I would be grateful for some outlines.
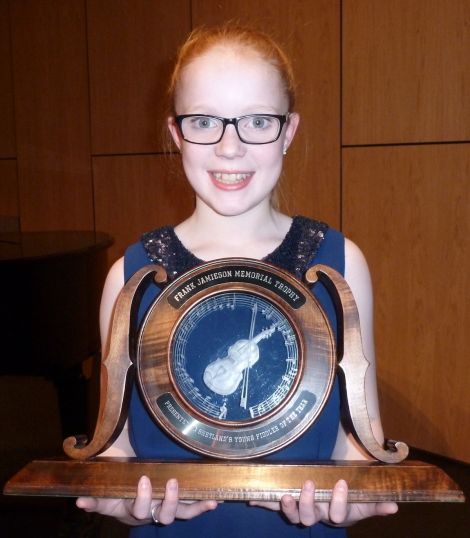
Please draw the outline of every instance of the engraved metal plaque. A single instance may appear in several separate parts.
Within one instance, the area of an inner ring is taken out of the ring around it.
[[[181,443],[202,454],[227,459],[243,459],[256,457],[278,450],[298,437],[315,421],[327,400],[332,387],[336,365],[333,335],[327,318],[308,288],[288,273],[272,266],[249,260],[224,260],[206,264],[187,273],[164,290],[150,308],[142,324],[136,357],[138,381],[147,406],[156,421]]]

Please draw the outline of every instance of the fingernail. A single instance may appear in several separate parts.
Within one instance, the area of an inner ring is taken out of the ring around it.
[[[281,504],[286,507],[288,507],[294,503],[295,502],[293,498],[289,495],[284,495],[281,499]]]
[[[304,484],[303,489],[309,491],[313,491],[314,489],[314,484],[311,480],[307,480]]]
[[[170,479],[168,482],[168,488],[172,490],[176,490],[178,488],[178,484],[176,479]]]
[[[147,489],[150,488],[150,479],[146,476],[142,476],[139,483],[139,487],[143,489]]]

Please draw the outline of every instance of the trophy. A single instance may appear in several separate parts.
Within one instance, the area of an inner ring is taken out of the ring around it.
[[[138,478],[145,473],[151,479],[154,498],[162,498],[168,478],[178,478],[180,499],[255,500],[279,500],[286,492],[298,499],[304,481],[311,478],[316,486],[316,500],[329,500],[336,480],[343,478],[349,483],[349,501],[362,502],[390,501],[427,501],[464,502],[464,496],[455,483],[436,466],[407,460],[408,448],[404,442],[390,441],[383,447],[374,437],[367,409],[364,378],[369,364],[363,353],[358,312],[352,292],[338,271],[322,264],[308,268],[303,282],[284,270],[267,263],[243,258],[227,258],[202,264],[169,283],[165,269],[155,264],[142,268],[125,285],[118,298],[113,319],[109,352],[102,362],[100,408],[93,438],[71,437],[64,440],[64,451],[70,459],[33,461],[7,483],[5,494],[119,497],[134,497]],[[293,442],[318,420],[330,396],[337,373],[341,384],[343,421],[372,460],[363,461],[336,461],[308,463],[272,463],[262,459]],[[204,457],[199,460],[171,462],[124,458],[107,458],[99,455],[116,440],[126,419],[131,386],[135,381],[150,417],[181,445]],[[311,291],[319,281],[326,289],[335,305],[339,346],[326,313]],[[145,291],[156,284],[161,290],[137,327],[137,311]]]

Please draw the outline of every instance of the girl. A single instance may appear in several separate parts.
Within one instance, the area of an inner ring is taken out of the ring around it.
[[[267,35],[244,28],[225,26],[221,28],[194,31],[180,50],[170,87],[174,113],[168,120],[169,131],[181,154],[185,174],[195,193],[195,210],[189,218],[175,227],[165,227],[146,234],[111,269],[104,288],[100,316],[104,350],[116,298],[125,281],[139,268],[151,262],[162,264],[172,278],[204,261],[225,257],[247,257],[268,261],[289,270],[300,278],[311,263],[325,263],[343,273],[355,296],[360,314],[365,353],[371,363],[366,383],[368,405],[376,439],[383,439],[378,409],[373,354],[371,285],[367,266],[359,248],[322,222],[282,214],[271,203],[281,173],[283,158],[294,138],[300,118],[294,110],[294,84],[290,64],[282,51]],[[347,502],[348,486],[342,479],[335,485],[331,502],[314,502],[314,483],[306,480],[298,502],[287,494],[278,502],[253,503],[203,501],[192,503],[179,502],[177,480],[168,481],[163,501],[151,500],[151,484],[146,476],[139,481],[135,500],[79,498],[76,505],[86,510],[113,516],[132,526],[131,537],[203,535],[207,537],[251,536],[343,536],[345,527],[363,518],[394,513],[398,509],[395,503],[352,504]],[[276,461],[288,460],[363,459],[364,455],[339,423],[339,394],[337,384],[318,421],[294,443],[267,458]],[[136,455],[142,458],[175,459],[194,459],[198,457],[171,440],[152,422],[134,388],[127,425],[107,455]],[[332,314],[328,298],[318,295],[324,307]]]

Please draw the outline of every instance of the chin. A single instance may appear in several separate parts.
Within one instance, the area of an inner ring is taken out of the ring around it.
[[[220,216],[231,217],[241,216],[249,212],[256,207],[257,204],[249,205],[244,205],[238,204],[230,205],[226,204],[228,205],[211,206],[212,210]]]
[[[219,215],[219,216],[228,217],[236,217],[244,214],[246,211],[234,208],[235,209],[227,209],[229,208],[220,209],[214,208],[215,213]]]
[[[226,217],[234,217],[243,215],[251,211],[256,208],[264,206],[267,202],[269,206],[271,202],[271,193],[269,192],[266,196],[262,195],[254,198],[253,196],[239,196],[235,195],[218,197],[212,197],[200,198],[204,206],[205,206],[218,215]]]

